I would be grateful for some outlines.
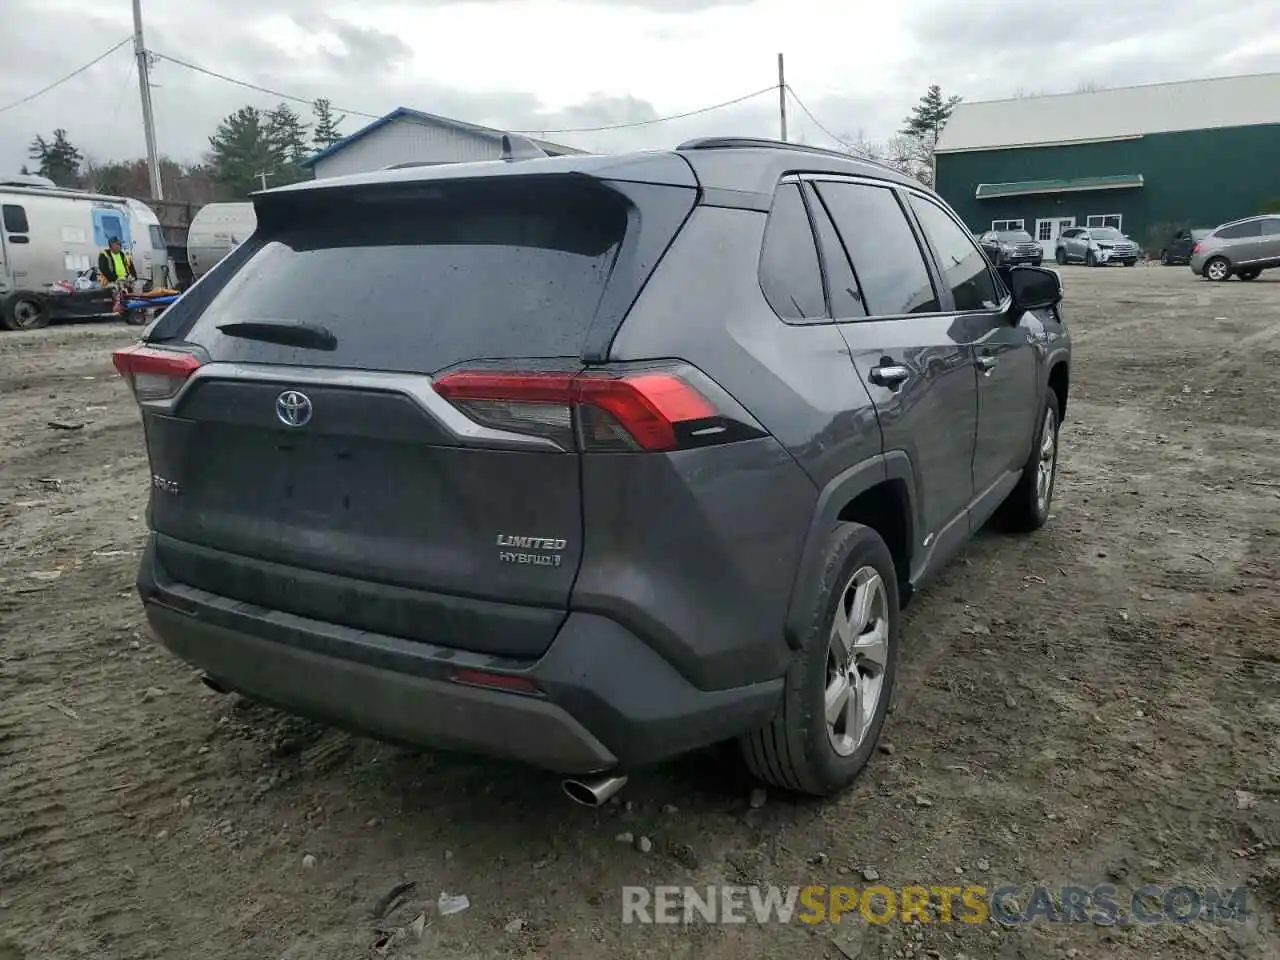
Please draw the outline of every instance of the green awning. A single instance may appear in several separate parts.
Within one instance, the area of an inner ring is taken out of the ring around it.
[[[1015,196],[1104,190],[1141,188],[1144,184],[1143,174],[1133,174],[1066,179],[1053,179],[1012,182],[978,184],[975,195],[977,199],[989,199]]]

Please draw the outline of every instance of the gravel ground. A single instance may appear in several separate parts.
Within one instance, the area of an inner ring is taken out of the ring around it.
[[[822,803],[771,793],[762,804],[730,757],[713,751],[634,777],[621,802],[594,812],[567,804],[550,776],[467,757],[414,753],[346,736],[207,690],[149,637],[132,587],[148,482],[137,412],[108,359],[135,332],[118,325],[72,326],[0,338],[0,958],[484,958],[1111,957],[1130,958],[1277,957],[1280,895],[1280,386],[1280,270],[1254,282],[1199,283],[1186,269],[1064,269],[1076,357],[1055,514],[1046,529],[1026,540],[985,533],[922,594],[906,616],[897,701],[884,734],[888,745],[846,797]],[[866,883],[864,875],[894,887],[911,884],[1252,885],[1249,923],[1119,926],[867,923],[640,926],[621,922],[622,885]],[[369,918],[371,901],[405,881],[416,883],[380,922]],[[444,917],[436,905],[441,892],[467,895],[470,909]]]

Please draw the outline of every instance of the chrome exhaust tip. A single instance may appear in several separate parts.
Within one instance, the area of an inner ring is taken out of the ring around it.
[[[565,779],[562,783],[562,789],[571,800],[584,806],[593,807],[600,807],[620,791],[627,784],[628,777],[623,775],[590,780]]]

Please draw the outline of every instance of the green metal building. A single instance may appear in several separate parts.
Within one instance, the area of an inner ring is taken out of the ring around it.
[[[1091,92],[959,104],[941,135],[935,159],[935,182],[939,192],[975,232],[1022,228],[1034,235],[1051,258],[1058,232],[1071,226],[1115,226],[1149,250],[1158,252],[1165,233],[1176,226],[1209,227],[1258,212],[1266,201],[1280,199],[1280,73],[1116,88]]]

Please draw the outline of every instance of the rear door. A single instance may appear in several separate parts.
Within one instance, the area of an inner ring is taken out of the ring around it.
[[[1037,361],[1028,326],[1040,327],[1039,319],[1015,314],[1003,283],[984,261],[958,222],[940,205],[921,194],[911,193],[908,200],[941,268],[957,314],[966,326],[966,338],[974,347],[978,392],[977,434],[973,455],[974,497],[978,499],[1022,465],[1030,451],[1032,433],[1038,414]]]
[[[204,362],[174,400],[144,416],[156,485],[150,512],[161,562],[173,579],[228,597],[351,626],[493,653],[534,656],[549,644],[563,617],[582,548],[581,495],[569,405],[475,398],[465,413],[441,394],[446,375],[466,366],[471,378],[515,369],[549,375],[579,371],[585,341],[602,309],[620,296],[610,283],[637,217],[625,197],[593,180],[506,177],[474,186],[458,182],[358,193],[319,189],[260,208],[257,234],[156,325],[153,342],[194,351]],[[642,284],[644,274],[619,270],[626,284]],[[688,211],[694,191],[671,188]]]
[[[919,239],[897,189],[874,182],[815,178],[811,185],[834,226],[842,249],[834,255],[847,257],[856,279],[857,298],[843,313],[840,328],[849,346],[854,363],[876,407],[886,452],[905,451],[913,466],[917,512],[917,556],[926,559],[933,550],[942,558],[954,551],[968,535],[967,509],[973,494],[972,462],[977,423],[977,388],[968,328],[939,295]]]

